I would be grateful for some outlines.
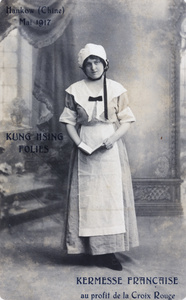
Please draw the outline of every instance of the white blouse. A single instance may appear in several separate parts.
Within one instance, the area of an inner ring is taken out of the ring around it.
[[[88,87],[85,80],[81,80],[71,85],[66,91],[65,107],[60,117],[59,121],[65,123],[74,125],[79,124],[86,124],[92,120],[95,106],[95,101],[88,101],[89,96],[93,96],[91,91]],[[134,122],[135,118],[128,104],[128,99],[126,94],[127,90],[120,84],[110,79],[107,79],[107,86],[108,108],[108,120],[105,120],[104,113],[104,101],[97,101],[96,112],[96,119],[102,122],[106,122],[113,123],[119,121],[120,124],[130,122]],[[97,96],[103,96],[103,87]]]

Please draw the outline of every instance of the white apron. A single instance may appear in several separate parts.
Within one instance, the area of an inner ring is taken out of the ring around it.
[[[123,199],[121,167],[117,143],[115,143],[112,149],[108,150],[104,149],[98,150],[91,155],[83,154],[79,149],[78,154],[78,170],[79,192],[79,236],[90,236],[107,235],[123,233],[125,232],[124,212]],[[92,125],[86,126],[82,125],[80,135],[82,140],[88,145],[93,148],[100,144],[103,140],[112,135],[114,131],[114,127],[112,123],[107,123],[97,122]]]

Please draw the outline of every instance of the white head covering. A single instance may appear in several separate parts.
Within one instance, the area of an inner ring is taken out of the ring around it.
[[[88,44],[86,44],[84,48],[81,49],[78,55],[78,64],[81,69],[86,58],[87,58],[91,55],[97,56],[103,59],[107,65],[107,58],[105,50],[101,45],[98,45],[90,43]]]

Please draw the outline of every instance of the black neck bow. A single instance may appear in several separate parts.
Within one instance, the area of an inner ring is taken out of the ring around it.
[[[102,101],[102,96],[95,97],[91,97],[91,95],[88,100],[89,101]]]

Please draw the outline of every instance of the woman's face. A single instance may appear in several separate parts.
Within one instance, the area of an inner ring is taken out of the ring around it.
[[[96,58],[88,58],[85,64],[84,69],[86,76],[94,80],[99,79],[103,74],[104,70],[104,66],[100,58],[98,57],[94,57]]]

